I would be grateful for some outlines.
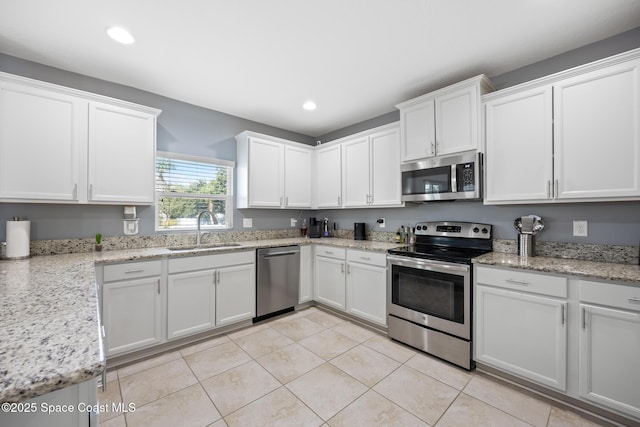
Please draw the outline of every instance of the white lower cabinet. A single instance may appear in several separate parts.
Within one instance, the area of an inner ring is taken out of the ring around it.
[[[9,407],[0,412],[0,426],[15,427],[38,427],[42,426],[53,427],[93,427],[98,426],[98,418],[97,381],[94,379],[70,386],[18,403],[4,403]],[[128,407],[122,403],[101,403],[100,409],[106,412],[114,412]]]
[[[171,259],[168,266],[167,324],[167,339],[173,339],[255,317],[255,251],[242,252]]]
[[[167,339],[176,338],[209,329],[215,327],[215,270],[203,270],[200,271],[172,274],[168,278],[167,332]]]
[[[162,342],[161,323],[163,318],[161,308],[161,261],[150,261],[104,266],[104,282],[102,286],[102,309],[103,323],[105,330],[105,351],[108,357],[157,344]]]
[[[579,359],[580,372],[579,391],[580,397],[595,403],[612,408],[640,419],[640,371],[637,367],[640,360],[640,288],[636,287],[584,281],[580,281],[580,310],[581,322]]]
[[[346,311],[369,321],[385,326],[387,325],[387,305],[386,301],[387,293],[387,283],[386,254],[373,253],[354,250],[348,250],[347,254],[346,303]]]
[[[590,281],[572,277],[566,278],[517,269],[476,266],[474,294],[474,359],[478,362],[559,391],[568,396],[640,422],[640,370],[636,369],[640,356],[640,287],[632,284]]]
[[[105,333],[105,350],[108,357],[116,356],[164,343],[168,340],[177,339],[255,317],[256,302],[255,297],[255,250],[210,255],[173,258],[164,261],[158,260],[106,265],[98,268],[98,276],[102,290],[101,312]]]
[[[386,254],[378,253],[348,249],[348,250],[325,246],[316,246],[315,251],[315,300],[319,302],[344,311],[371,322],[381,325],[386,327]]]
[[[345,294],[345,250],[343,249],[325,246],[316,246],[315,251],[315,300],[341,310],[345,310],[346,295]]]
[[[300,304],[314,300],[313,287],[314,268],[313,263],[313,251],[311,245],[300,245],[300,273],[299,296],[299,302]]]

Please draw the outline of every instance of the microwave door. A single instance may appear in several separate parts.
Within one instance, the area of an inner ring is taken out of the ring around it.
[[[452,192],[452,170],[451,166],[445,166],[436,168],[408,171],[402,172],[403,194],[403,199],[416,201],[431,200],[440,200],[442,195]]]

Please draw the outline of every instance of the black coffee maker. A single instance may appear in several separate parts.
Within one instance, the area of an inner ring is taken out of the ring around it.
[[[322,237],[323,229],[323,221],[319,221],[314,217],[310,217],[309,220],[309,225],[308,229],[307,234],[309,238],[318,238]]]

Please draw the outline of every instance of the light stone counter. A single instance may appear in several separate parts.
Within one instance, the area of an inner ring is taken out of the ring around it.
[[[258,240],[241,242],[239,246],[191,250],[175,252],[163,247],[41,256],[23,260],[0,260],[0,402],[11,402],[20,401],[88,380],[99,375],[105,367],[105,359],[99,329],[98,304],[94,270],[95,263],[113,263],[137,260],[188,256],[237,251],[267,247],[316,243],[364,250],[384,252],[400,244],[395,243],[353,240],[334,238],[313,239],[303,238],[287,238],[283,239]]]
[[[499,252],[492,252],[473,259],[474,264],[530,270],[534,271],[564,275],[582,277],[590,279],[629,282],[629,284],[640,286],[640,266],[628,264],[611,263],[581,260],[538,256],[532,257],[520,257],[519,255]]]

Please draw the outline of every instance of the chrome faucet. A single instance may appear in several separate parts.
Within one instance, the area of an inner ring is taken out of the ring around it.
[[[213,224],[217,225],[218,223],[217,219],[216,219],[214,214],[210,211],[208,210],[204,210],[200,212],[199,212],[197,216],[197,228],[196,241],[196,245],[200,245],[201,243],[201,239],[202,235],[210,233],[208,232],[201,233],[201,218],[203,214],[209,214],[212,220]]]

